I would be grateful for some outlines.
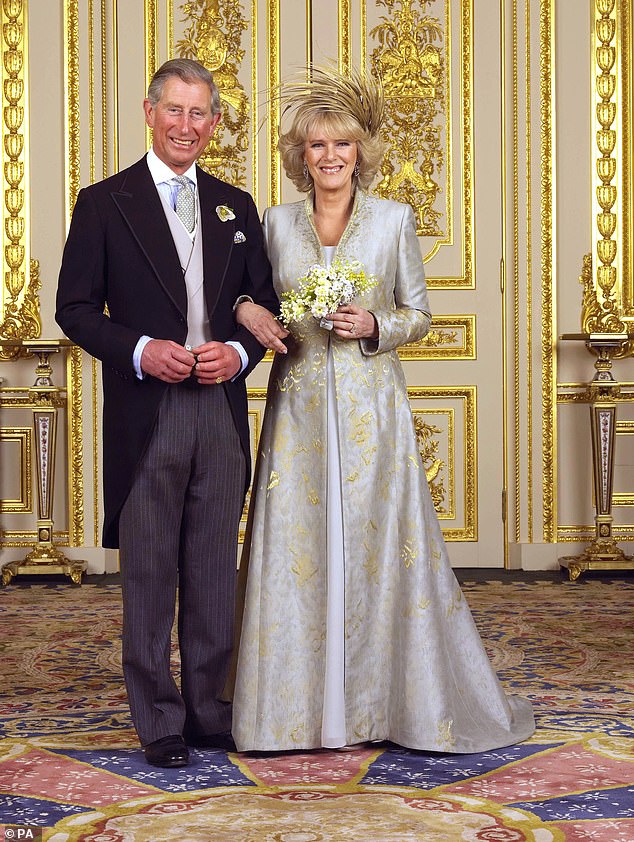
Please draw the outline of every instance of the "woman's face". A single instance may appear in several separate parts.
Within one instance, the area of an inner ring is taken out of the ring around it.
[[[329,137],[317,127],[304,142],[304,159],[314,183],[316,192],[320,191],[332,191],[336,192],[344,190],[351,192],[353,173],[358,154],[357,142],[349,139]]]

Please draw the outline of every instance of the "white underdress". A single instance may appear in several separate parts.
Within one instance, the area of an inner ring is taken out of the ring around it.
[[[322,746],[330,748],[346,746],[345,700],[345,649],[344,628],[345,606],[345,563],[343,533],[343,510],[341,484],[341,467],[337,421],[334,367],[331,349],[329,345],[327,368],[327,393],[328,397],[327,422],[327,469],[328,473],[326,512],[327,550],[327,609],[326,632],[326,660],[322,730]],[[322,247],[327,267],[331,264],[336,246]]]

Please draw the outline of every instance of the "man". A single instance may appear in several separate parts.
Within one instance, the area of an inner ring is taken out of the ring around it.
[[[189,760],[188,745],[231,749],[231,706],[221,698],[232,647],[237,528],[250,474],[249,436],[245,377],[265,351],[247,330],[236,325],[232,307],[244,295],[275,313],[278,307],[255,204],[248,194],[207,174],[194,165],[220,121],[220,101],[211,74],[195,61],[178,59],[165,63],[152,78],[144,105],[146,122],[153,130],[152,150],[132,167],[79,192],[60,271],[56,319],[68,337],[103,362],[104,424],[104,546],[120,548],[123,602],[123,667],[133,721],[149,764],[166,767],[184,766]],[[174,618],[177,586],[181,685],[180,693],[170,671],[170,634]]]

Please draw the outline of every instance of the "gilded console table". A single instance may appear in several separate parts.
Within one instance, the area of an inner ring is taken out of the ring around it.
[[[52,381],[51,355],[73,344],[68,340],[63,338],[52,340],[37,339],[21,340],[0,340],[0,346],[6,351],[15,352],[15,357],[37,357],[35,382],[29,389],[29,397],[32,407],[35,442],[38,518],[37,525],[37,541],[24,559],[10,562],[2,566],[2,585],[8,585],[14,576],[20,574],[63,574],[69,576],[75,585],[80,585],[82,576],[86,568],[86,562],[81,560],[69,560],[55,545],[53,539],[53,503],[57,421],[58,408],[64,405],[64,394]]]
[[[579,334],[563,334],[560,339],[584,341],[588,349],[596,355],[594,379],[589,384],[588,393],[590,408],[593,472],[593,486],[595,502],[595,538],[581,555],[563,557],[559,559],[560,566],[568,569],[570,581],[576,581],[583,572],[589,570],[607,570],[634,569],[634,557],[626,555],[613,538],[612,497],[615,441],[616,435],[616,398],[620,391],[620,385],[614,378],[612,372],[612,360],[633,337],[627,334]]]

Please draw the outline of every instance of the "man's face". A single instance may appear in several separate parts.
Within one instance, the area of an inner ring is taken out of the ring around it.
[[[186,83],[176,76],[166,79],[160,99],[154,107],[147,99],[143,102],[147,125],[153,129],[153,149],[157,156],[177,174],[184,174],[203,152],[220,119],[221,114],[213,115],[211,108],[211,93],[207,85],[202,82]]]

